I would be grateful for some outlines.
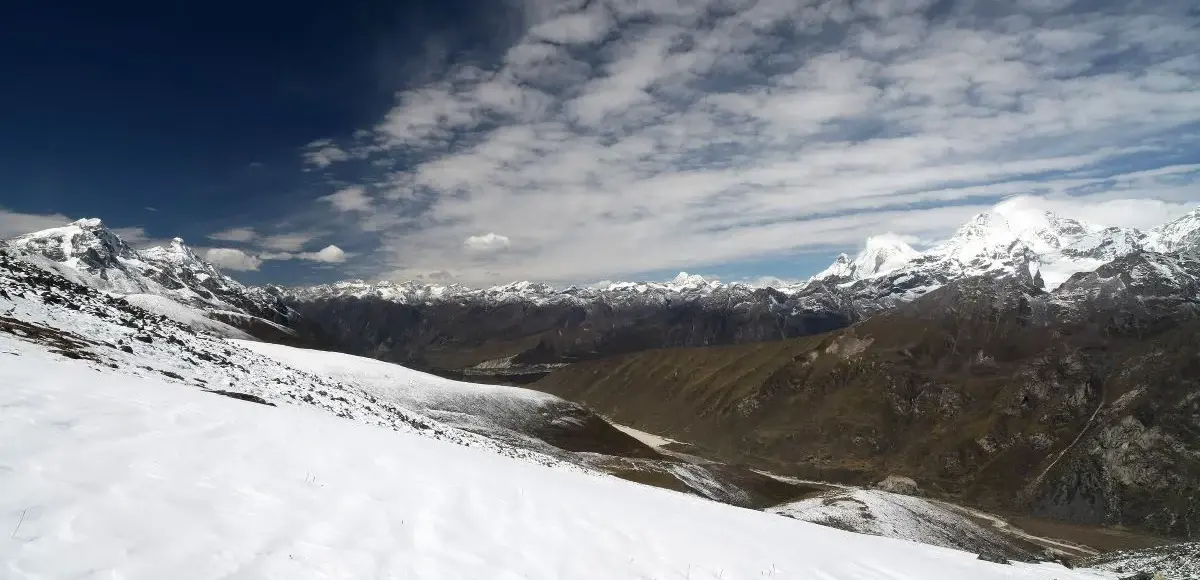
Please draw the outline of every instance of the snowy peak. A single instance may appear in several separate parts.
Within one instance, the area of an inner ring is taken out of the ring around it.
[[[852,258],[846,254],[840,254],[832,265],[813,277],[812,281],[827,280],[834,280],[840,283],[847,283],[867,279],[888,273],[902,267],[920,255],[900,236],[890,233],[868,238],[863,249]]]
[[[1177,219],[1153,229],[1149,232],[1149,247],[1159,252],[1182,252],[1193,253],[1200,252],[1200,208]]]
[[[20,236],[10,241],[9,246],[26,252],[35,253],[75,269],[95,272],[119,265],[120,261],[136,256],[135,250],[124,242],[118,235],[103,226],[102,220],[95,218],[88,218],[75,221],[66,226],[48,229]]]
[[[867,278],[891,272],[909,263],[920,254],[899,236],[890,233],[868,238],[865,248],[857,255],[852,264],[853,273],[858,279]]]
[[[248,295],[245,288],[197,256],[179,237],[164,246],[137,251],[95,217],[75,221],[68,225],[27,234],[9,241],[9,246],[40,266],[58,273],[76,282],[98,289],[120,294],[148,294],[166,297],[184,304],[228,310],[243,310],[254,305],[255,300]]]

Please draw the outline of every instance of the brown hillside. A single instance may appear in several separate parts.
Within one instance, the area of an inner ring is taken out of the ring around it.
[[[1126,524],[1183,536],[1200,529],[1200,415],[1195,394],[1200,391],[1200,326],[1195,321],[1194,297],[1152,302],[1140,288],[1135,309],[1112,293],[1083,291],[1110,278],[1076,279],[1063,289],[1087,295],[1071,303],[1013,281],[973,280],[943,288],[909,305],[836,332],[775,343],[706,348],[657,350],[576,364],[556,372],[532,386],[588,405],[624,424],[693,443],[722,460],[747,463],[784,474],[864,482],[895,473],[907,475],[940,492],[995,507],[1014,508],[1076,522]]]

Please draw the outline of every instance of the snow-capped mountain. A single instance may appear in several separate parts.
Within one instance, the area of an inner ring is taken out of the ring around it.
[[[102,574],[131,578],[250,576],[288,578],[405,575],[433,578],[523,577],[528,578],[694,577],[732,578],[834,576],[851,580],[876,578],[1087,579],[1095,575],[1048,563],[1001,565],[982,561],[969,552],[844,532],[601,476],[576,462],[597,453],[539,452],[497,439],[494,429],[525,429],[532,420],[565,430],[581,427],[580,416],[547,413],[567,402],[547,394],[455,382],[356,357],[214,338],[35,265],[0,249],[0,393],[0,466],[0,510],[13,525],[0,557],[17,577],[75,577]],[[438,410],[459,428],[427,415]],[[132,508],[155,517],[130,517]]]
[[[1197,209],[1175,220],[1152,229],[1149,233],[1149,248],[1161,252],[1183,252],[1194,253],[1200,251],[1200,209]]]
[[[105,226],[100,219],[88,218],[64,226],[31,233],[9,240],[6,245],[26,260],[57,273],[75,282],[113,294],[128,296],[131,301],[181,322],[211,330],[219,325],[230,325],[254,335],[275,339],[296,334],[284,325],[291,322],[295,315],[273,296],[259,289],[246,287],[203,260],[179,238],[173,239],[168,245],[137,250]],[[224,334],[233,337],[244,337],[236,330]]]
[[[853,282],[886,274],[904,266],[921,255],[900,237],[893,234],[868,237],[864,249],[852,258],[846,254],[840,254],[833,264],[810,279],[814,281],[833,280],[839,282]]]
[[[504,375],[536,375],[563,363],[652,348],[730,344],[790,338],[835,329],[913,300],[947,284],[975,276],[1022,278],[1033,286],[1053,290],[1074,276],[1144,250],[1162,253],[1189,251],[1200,237],[1200,210],[1147,232],[1091,224],[1034,208],[1016,199],[972,218],[947,239],[918,252],[899,236],[887,234],[868,239],[856,256],[842,255],[830,267],[805,282],[776,288],[727,283],[684,272],[665,282],[610,282],[589,287],[560,287],[523,281],[486,288],[439,284],[351,281],[296,288],[244,287],[198,257],[180,239],[160,248],[136,251],[95,219],[21,236],[9,244],[31,259],[89,286],[121,294],[163,296],[197,311],[189,312],[142,297],[143,305],[202,327],[207,317],[267,340],[337,349],[439,372],[474,373],[483,367]]]
[[[801,298],[826,292],[831,285],[842,288],[847,299],[868,303],[865,312],[915,298],[950,281],[975,276],[1027,275],[1038,279],[1050,291],[1077,273],[1090,271],[1114,259],[1144,249],[1161,252],[1175,252],[1200,246],[1200,209],[1146,233],[1135,229],[1095,225],[1034,208],[1016,199],[972,218],[949,238],[921,252],[914,249],[900,236],[885,234],[868,238],[857,255],[841,254],[830,266],[803,283],[771,288],[806,305]],[[450,302],[491,304],[522,303],[537,305],[602,303],[617,306],[713,301],[745,300],[758,288],[740,283],[725,283],[682,272],[672,280],[664,282],[618,282],[589,287],[558,288],[545,284],[519,282],[487,288],[471,288],[459,285],[354,281],[295,288],[275,288],[276,293],[298,301],[369,297],[409,305]],[[852,291],[854,287],[873,287],[868,291]]]
[[[236,308],[227,298],[247,292],[244,287],[199,258],[177,237],[167,247],[156,247],[138,251],[104,226],[100,219],[90,218],[76,221],[66,226],[39,231],[18,237],[8,242],[10,247],[47,261],[42,263],[70,278],[95,288],[122,294],[155,294],[170,297],[184,304]]]

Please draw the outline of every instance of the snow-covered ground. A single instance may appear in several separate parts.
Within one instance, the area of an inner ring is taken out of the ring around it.
[[[247,333],[222,322],[208,318],[203,311],[182,304],[164,296],[153,294],[130,294],[122,297],[126,302],[150,312],[164,316],[192,329],[217,336],[239,339],[252,339]]]
[[[1127,551],[1106,553],[1084,561],[1087,566],[1118,573],[1122,578],[1129,577],[1136,573],[1157,573],[1164,580],[1195,580],[1200,577],[1200,542],[1185,542],[1179,544]]]
[[[0,576],[16,579],[98,578],[149,579],[231,578],[594,579],[764,579],[886,580],[1093,579],[1105,576],[1048,565],[996,565],[954,550],[844,532],[595,475],[558,470],[438,440],[344,420],[308,407],[270,407],[223,397],[154,376],[137,377],[83,360],[68,360],[33,343],[0,332],[0,518],[10,535],[0,539]]]
[[[301,371],[216,337],[203,334],[168,317],[134,306],[130,301],[73,283],[38,265],[0,251],[0,339],[36,345],[41,350],[87,361],[93,368],[115,372],[131,378],[148,377],[207,390],[232,392],[259,398],[272,404],[310,407],[338,417],[486,449],[498,453],[565,468],[580,469],[541,453],[519,448],[457,429],[400,405],[376,397],[354,385],[347,385],[327,377]]]
[[[269,343],[233,340],[232,343],[294,369],[355,387],[380,399],[462,429],[552,453],[559,451],[546,447],[544,442],[531,434],[542,431],[555,422],[567,427],[580,425],[592,413],[580,406],[550,394],[517,387],[473,383],[448,379],[379,360],[340,353],[298,348]]]
[[[872,489],[845,489],[828,492],[773,508],[769,512],[800,520],[865,534],[916,541],[933,545],[993,553],[1012,558],[1030,558],[1037,554],[1037,547],[1014,539],[978,522],[968,513],[949,505],[916,497]]]
[[[614,427],[632,437],[653,448],[657,448],[665,446],[669,444],[678,443],[678,441],[643,431],[627,426],[610,422]]]

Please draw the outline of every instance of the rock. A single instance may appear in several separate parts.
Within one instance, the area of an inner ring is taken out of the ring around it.
[[[994,552],[984,551],[979,554],[977,558],[979,560],[1008,565],[1010,564],[1009,560],[1003,556]]]

